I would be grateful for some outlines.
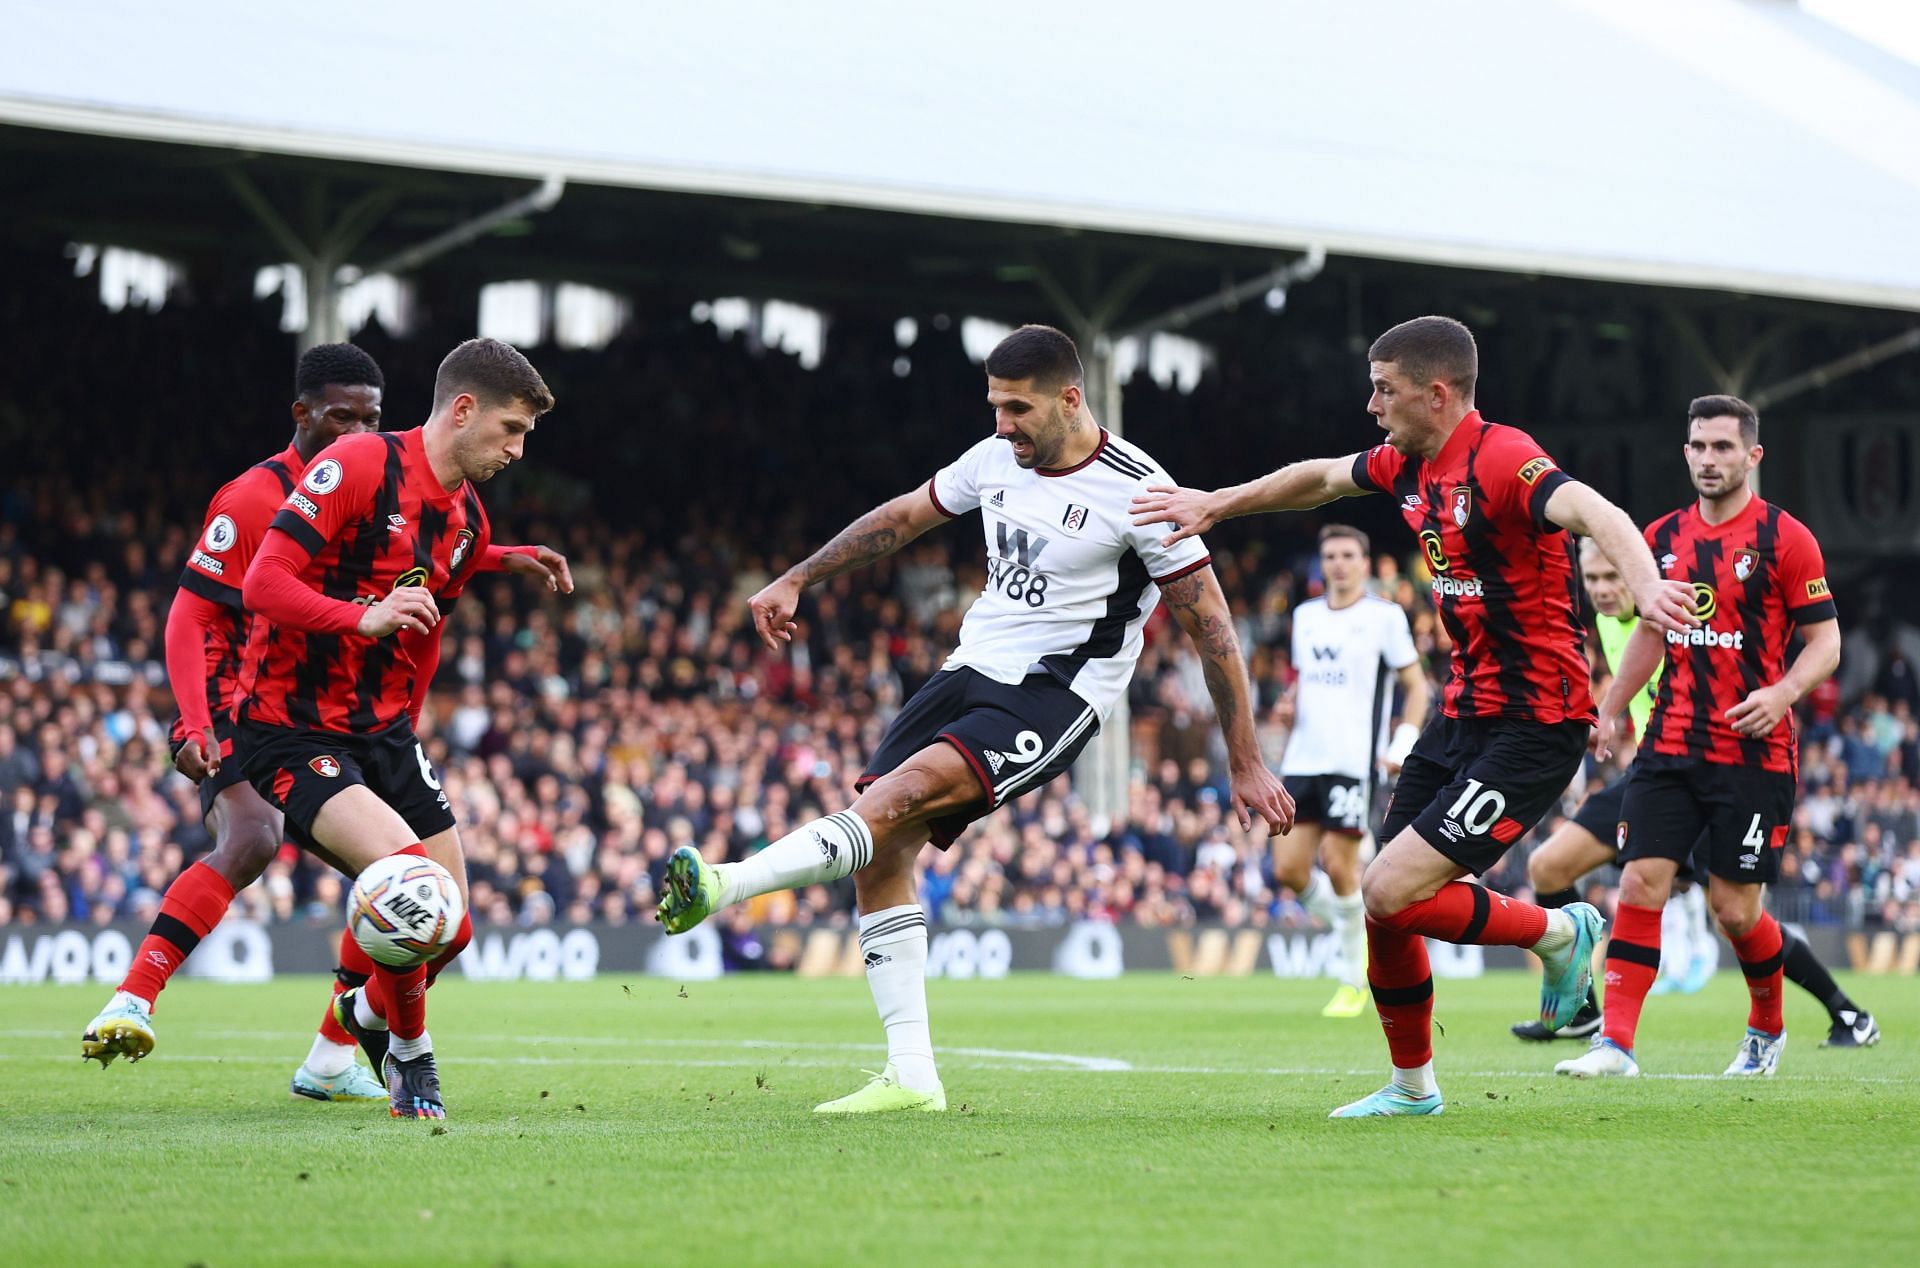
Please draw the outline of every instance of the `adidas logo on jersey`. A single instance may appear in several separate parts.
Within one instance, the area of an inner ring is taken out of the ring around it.
[[[988,500],[988,504],[997,507],[1004,507],[1005,501],[1004,490],[996,490]]]

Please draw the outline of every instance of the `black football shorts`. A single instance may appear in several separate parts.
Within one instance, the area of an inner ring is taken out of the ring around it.
[[[1094,707],[1047,672],[1029,674],[1020,684],[1003,684],[968,667],[937,672],[906,704],[888,728],[855,788],[860,791],[938,741],[952,744],[972,767],[984,792],[977,804],[931,821],[932,843],[948,849],[969,824],[1005,802],[1039,787],[1066,771],[1101,726]]]
[[[1477,876],[1488,870],[1561,798],[1583,758],[1590,729],[1583,721],[1546,724],[1511,718],[1451,718],[1440,714],[1426,727],[1403,767],[1382,827],[1381,840],[1389,843],[1408,825],[1440,853]]]
[[[1741,884],[1768,884],[1778,879],[1780,854],[1790,833],[1796,792],[1795,778],[1788,773],[1643,752],[1629,772],[1622,815],[1626,835],[1619,848],[1622,865],[1637,858],[1665,858],[1686,865],[1690,857],[1712,875]]]
[[[405,717],[381,731],[362,736],[239,722],[236,743],[247,778],[262,796],[285,813],[290,837],[301,840],[292,830],[309,835],[322,805],[346,786],[365,785],[400,815],[421,841],[456,825],[438,776]]]
[[[1321,774],[1306,776],[1282,776],[1286,789],[1295,799],[1297,824],[1319,824],[1324,831],[1359,836],[1367,830],[1370,793],[1369,781],[1342,775]]]

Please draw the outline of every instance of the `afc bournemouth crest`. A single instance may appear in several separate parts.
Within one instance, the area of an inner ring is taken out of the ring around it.
[[[456,537],[449,564],[449,574],[457,574],[467,560],[476,539],[475,533],[468,529],[460,529]]]
[[[1738,581],[1744,582],[1753,574],[1757,567],[1758,559],[1755,553],[1751,550],[1742,550],[1736,553],[1733,563],[1733,572]]]
[[[1075,504],[1069,504],[1066,509],[1061,522],[1064,529],[1069,535],[1076,535],[1084,528],[1089,512],[1087,507]]]
[[[327,778],[338,778],[341,773],[341,766],[335,758],[329,755],[321,755],[311,759],[309,765],[318,774]]]
[[[1470,486],[1457,486],[1451,491],[1450,498],[1451,515],[1457,527],[1464,528],[1471,515],[1472,490]]]

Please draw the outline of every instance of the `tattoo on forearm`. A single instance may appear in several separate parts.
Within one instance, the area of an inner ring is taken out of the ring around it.
[[[801,565],[802,576],[809,585],[847,572],[886,556],[903,544],[900,533],[879,509],[866,514],[843,530]]]
[[[1175,580],[1162,587],[1163,598],[1192,639],[1202,658],[1203,677],[1214,703],[1222,732],[1230,735],[1241,716],[1242,701],[1248,689],[1245,670],[1234,626],[1218,604],[1204,604],[1208,594],[1205,571]]]

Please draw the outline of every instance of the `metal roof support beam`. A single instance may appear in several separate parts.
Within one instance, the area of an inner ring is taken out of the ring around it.
[[[1900,355],[1920,351],[1920,325],[1904,332],[1758,390],[1749,399],[1756,410],[1763,410],[1801,393],[1823,387],[1836,380],[1865,370]]]
[[[364,270],[368,273],[402,273],[416,268],[476,239],[505,222],[549,210],[559,202],[567,183],[560,175],[548,175],[537,188],[431,238],[424,242],[395,254]]]

